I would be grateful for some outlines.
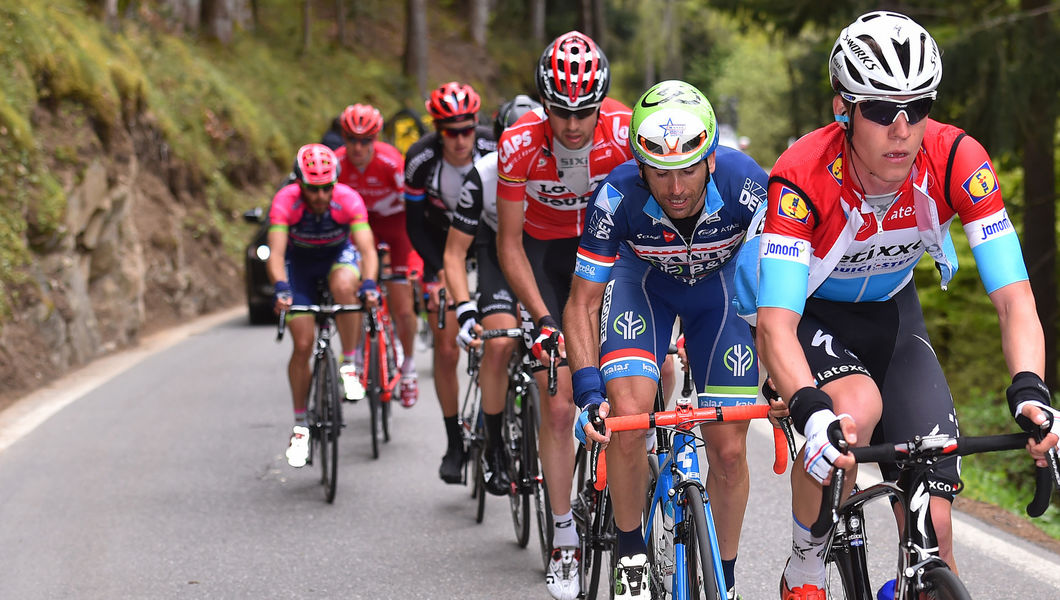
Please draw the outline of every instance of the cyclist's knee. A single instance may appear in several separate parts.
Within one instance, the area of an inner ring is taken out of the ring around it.
[[[485,351],[483,355],[483,366],[487,368],[498,369],[505,369],[510,359],[516,348],[517,339],[508,338],[494,338],[485,341]]]
[[[572,430],[575,416],[575,408],[573,403],[555,402],[544,402],[542,405],[542,425],[553,432],[558,432],[557,435],[570,437],[573,440]]]

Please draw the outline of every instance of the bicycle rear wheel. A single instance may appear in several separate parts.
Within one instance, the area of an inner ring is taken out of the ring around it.
[[[956,574],[946,567],[940,566],[923,573],[922,580],[924,587],[916,597],[922,600],[971,600],[971,596]]]
[[[689,485],[685,490],[686,505],[685,510],[685,525],[688,536],[685,546],[685,557],[689,580],[689,598],[712,600],[726,600],[727,594],[724,583],[719,583],[715,568],[715,563],[720,564],[720,558],[717,554],[716,542],[712,542],[706,512],[706,507],[700,489]]]
[[[530,478],[531,492],[533,496],[537,524],[539,547],[542,560],[543,569],[547,571],[551,558],[554,525],[547,483],[542,475],[536,440],[540,419],[540,397],[539,390],[535,384],[529,388],[529,394],[523,401],[530,400],[532,405],[526,416],[532,421],[523,431],[531,434],[524,446],[528,452],[532,452],[533,456],[527,459],[527,468]]]
[[[383,413],[384,409],[381,400],[380,370],[378,341],[374,336],[369,334],[364,341],[367,346],[366,385],[365,390],[370,412],[371,441],[373,458],[379,458],[379,448],[383,425],[385,418]]]
[[[485,485],[485,478],[483,465],[485,446],[484,414],[480,411],[477,416],[473,433],[474,437],[472,443],[471,459],[474,465],[474,486],[472,496],[477,499],[476,518],[476,523],[482,523],[484,518],[486,492]]]
[[[592,520],[590,544],[588,556],[590,556],[588,598],[596,598],[602,583],[614,590],[614,570],[617,565],[617,555],[615,551],[615,533],[612,515],[612,507],[609,492],[605,490],[595,492],[597,504]],[[583,550],[583,557],[587,555]],[[607,575],[603,574],[605,568]]]
[[[509,494],[510,510],[517,543],[521,549],[527,547],[530,537],[530,507],[531,491],[529,486],[533,485],[528,468],[531,462],[537,460],[536,449],[536,441],[533,433],[528,433],[528,428],[533,427],[533,420],[527,415],[533,408],[524,400],[525,392],[521,394],[509,386],[505,406],[502,436],[507,452],[509,462],[507,468],[513,487]],[[522,385],[516,379],[512,379],[511,386]],[[528,442],[535,445],[531,452],[527,446]]]

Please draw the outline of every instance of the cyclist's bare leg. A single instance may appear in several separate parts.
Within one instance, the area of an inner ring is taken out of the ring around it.
[[[413,302],[410,284],[406,281],[389,281],[386,283],[387,289],[387,299],[389,310],[395,324],[396,332],[405,354],[404,358],[407,359],[413,355],[417,323],[413,308]]]
[[[433,375],[436,393],[443,413],[443,417],[455,417],[459,409],[459,391],[457,373],[460,352],[456,342],[456,335],[459,330],[454,315],[448,313],[445,323],[445,329],[438,330],[437,307],[437,296],[432,293],[432,302],[433,306],[429,306],[429,323],[434,336],[433,357]]]
[[[664,359],[660,369],[660,379],[662,383],[663,392],[664,408],[669,408],[671,399],[673,395],[676,385],[676,379],[674,362],[668,354]]]
[[[643,430],[614,432],[606,451],[608,468],[607,478],[613,504],[615,525],[622,531],[633,531],[640,527],[648,481],[648,467]],[[641,376],[631,376],[612,379],[606,384],[611,416],[617,416],[644,413],[652,410],[658,385],[654,379]]]
[[[723,560],[736,559],[749,490],[749,474],[746,456],[746,439],[748,428],[748,422],[704,425],[700,428],[706,442],[706,453],[709,466],[706,482],[706,488],[711,504],[717,531],[720,553]]]
[[[486,341],[478,376],[481,389],[482,407],[484,413],[491,415],[500,414],[504,409],[508,380],[508,363],[517,346],[523,340],[519,339],[501,337],[491,339]],[[514,315],[503,313],[494,313],[482,318],[481,323],[484,330],[514,328],[519,325]]]
[[[302,412],[306,410],[307,398],[310,385],[311,373],[309,362],[313,352],[313,348],[315,329],[315,320],[308,314],[297,314],[289,319],[287,325],[293,345],[292,355],[288,367],[289,381],[292,393],[294,412]]]
[[[569,512],[571,507],[570,503],[575,454],[575,440],[572,434],[575,415],[575,409],[569,368],[561,367],[557,369],[557,393],[554,397],[548,393],[547,370],[543,370],[535,374],[541,399],[541,419],[539,435],[539,452],[542,469],[547,484],[552,513],[559,515]]]
[[[358,300],[358,290],[360,283],[359,272],[355,269],[340,266],[332,270],[329,276],[329,285],[334,301],[338,304],[356,304]],[[341,341],[343,355],[349,355],[355,352],[360,334],[358,314],[354,313],[341,313],[335,315],[336,325]]]

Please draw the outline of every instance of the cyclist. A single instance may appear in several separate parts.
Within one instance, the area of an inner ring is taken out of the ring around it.
[[[414,310],[412,293],[407,278],[412,248],[406,229],[403,197],[404,187],[404,159],[396,148],[377,139],[385,121],[378,109],[368,104],[354,104],[346,108],[340,117],[344,146],[336,151],[340,167],[339,181],[355,189],[365,201],[370,225],[375,239],[388,244],[391,269],[398,278],[386,282],[389,308],[396,324],[397,334],[405,354],[401,366],[400,399],[404,408],[412,407],[418,400],[418,388],[414,355],[417,320]],[[362,367],[363,353],[355,352],[354,357],[346,357],[348,374],[343,378],[347,383],[347,394],[351,399],[364,397],[364,391],[355,372]]]
[[[542,343],[555,334],[562,347],[561,318],[571,283],[576,251],[584,223],[585,210],[594,189],[613,168],[631,158],[628,142],[629,108],[606,96],[610,85],[608,59],[591,38],[574,30],[556,38],[545,48],[536,67],[536,84],[544,109],[526,114],[500,137],[498,156],[498,253],[505,276],[536,325],[534,353],[540,360],[543,356]],[[578,538],[570,508],[571,483],[574,465],[574,444],[570,433],[575,415],[569,372],[564,361],[558,372],[558,394],[543,398],[539,450],[555,521],[552,560],[545,579],[550,592],[556,598],[573,598],[580,592],[578,580]],[[540,389],[548,389],[542,372],[538,381]]]
[[[333,151],[321,144],[307,144],[297,151],[294,172],[296,182],[282,187],[273,199],[269,214],[270,226],[267,238],[270,252],[266,267],[275,288],[277,314],[295,304],[305,305],[316,303],[317,283],[326,278],[335,303],[355,304],[359,294],[374,295],[378,261],[364,203],[359,194],[345,184],[337,183],[339,172],[338,161]],[[308,428],[306,418],[306,403],[311,377],[309,362],[313,350],[314,322],[308,313],[289,315],[288,326],[294,343],[288,371],[293,400],[295,422],[286,456],[290,465],[296,467],[305,466],[308,456]],[[335,316],[345,356],[353,352],[356,327],[352,312]]]
[[[981,144],[957,128],[928,118],[942,74],[941,56],[934,40],[923,27],[902,14],[882,11],[863,14],[840,33],[828,61],[836,122],[807,134],[782,155],[771,172],[763,234],[740,253],[737,282],[739,310],[753,319],[757,307],[757,344],[776,390],[786,400],[797,429],[808,438],[792,475],[793,545],[780,585],[783,599],[824,599],[823,538],[813,538],[808,531],[821,503],[820,482],[830,479],[832,467],[853,468],[854,462],[830,444],[827,431],[838,423],[847,441],[854,445],[911,439],[915,435],[959,433],[953,402],[927,333],[912,276],[914,266],[925,251],[936,261],[944,287],[956,270],[955,252],[946,231],[955,216],[961,220],[986,291],[998,312],[1003,353],[1013,381],[1006,394],[1015,419],[1029,431],[1059,413],[1049,407],[1050,393],[1041,379],[1044,366],[1044,339],[1016,232],[1007,214],[992,163]],[[952,460],[937,467],[930,488],[930,508],[943,558],[953,567],[950,504],[961,487],[958,465]],[[1047,447],[1056,446],[1060,423],[1053,417],[1052,430],[1042,443],[1030,443],[1027,447],[1040,465]],[[893,479],[895,469],[884,467],[884,476]]]
[[[466,177],[447,237],[444,258],[447,286],[456,303],[456,317],[460,327],[456,341],[463,348],[481,343],[473,340],[484,329],[516,328],[520,326],[517,304],[500,268],[496,247],[497,210],[496,205],[497,153],[491,152],[478,160]],[[508,363],[520,340],[509,338],[494,338],[485,342],[478,375],[487,437],[484,470],[487,490],[493,495],[508,495],[511,484],[506,467],[507,459],[501,433],[507,384]],[[494,127],[494,137],[499,137],[505,128],[530,111],[540,108],[540,104],[525,95],[520,95],[499,108]],[[475,301],[470,294],[465,262],[472,243],[475,247],[479,301]]]
[[[409,238],[424,262],[423,280],[428,296],[429,321],[434,334],[433,357],[433,376],[447,435],[447,450],[440,465],[439,476],[447,483],[461,483],[465,458],[458,416],[458,384],[456,371],[459,358],[459,350],[455,341],[458,327],[453,319],[446,319],[444,330],[437,330],[437,310],[439,303],[439,291],[444,283],[443,259],[446,236],[464,179],[476,160],[497,148],[490,128],[477,125],[477,114],[481,105],[480,97],[469,85],[451,81],[433,90],[424,105],[434,121],[435,131],[428,133],[411,146],[406,155],[405,186],[406,223]]]
[[[596,190],[579,247],[573,283],[564,318],[576,405],[582,408],[575,431],[582,443],[588,438],[608,445],[608,481],[614,508],[618,557],[615,598],[650,597],[648,563],[641,522],[649,475],[642,432],[598,433],[590,423],[596,416],[636,414],[652,410],[676,317],[683,319],[685,345],[702,406],[754,405],[757,396],[758,370],[749,326],[731,309],[734,260],[759,203],[765,200],[766,173],[748,156],[735,149],[718,146],[718,125],[708,98],[690,84],[674,80],[658,83],[645,92],[633,107],[630,139],[635,159],[615,169]],[[734,568],[749,486],[745,446],[747,421],[702,426],[709,465],[706,486],[715,519],[729,598],[734,598]]]

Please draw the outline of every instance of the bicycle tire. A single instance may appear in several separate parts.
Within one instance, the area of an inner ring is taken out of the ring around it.
[[[716,558],[720,563],[720,557],[715,557],[710,537],[704,501],[700,489],[694,486],[687,486],[684,493],[687,503],[685,507],[685,524],[688,537],[685,547],[685,558],[689,576],[689,598],[712,600],[727,600],[727,590],[723,590],[724,584],[720,585],[715,575],[714,564]]]
[[[590,553],[590,572],[587,598],[596,598],[600,589],[601,581],[605,579],[602,574],[606,564],[607,574],[607,580],[612,591],[607,596],[613,595],[614,585],[614,571],[617,564],[617,556],[614,550],[615,540],[615,529],[613,523],[613,510],[609,493],[605,487],[605,491],[596,491],[597,506],[593,517],[591,530],[592,534]]]
[[[527,430],[533,432],[533,444],[527,443],[528,451],[531,447],[535,458],[529,462],[529,467],[533,475],[532,480],[532,491],[537,519],[538,539],[543,569],[547,572],[550,561],[553,541],[554,525],[547,483],[542,475],[536,441],[540,420],[540,392],[535,384],[529,388],[529,397],[532,401],[532,409],[529,413],[529,417],[533,420],[532,426]]]
[[[384,394],[387,399],[382,405],[382,420],[383,438],[385,442],[389,442],[391,438],[390,424],[391,418],[391,407],[393,396],[393,387],[390,382],[391,375],[397,372],[396,359],[395,355],[393,325],[386,319],[383,332],[383,339],[385,346],[382,358],[387,366],[385,381],[380,382],[387,387]]]
[[[383,418],[380,394],[379,376],[380,372],[379,363],[378,342],[373,335],[367,335],[365,342],[368,347],[367,351],[366,380],[365,390],[370,412],[372,458],[378,459],[379,455],[380,436]]]
[[[325,370],[324,368],[323,405],[324,411],[322,445],[321,445],[323,480],[326,501],[333,504],[337,489],[338,439],[341,422],[340,401],[337,392],[338,375],[334,358],[327,352],[324,357]]]
[[[644,515],[644,531],[647,532],[650,525],[650,534],[647,538],[646,542],[650,564],[651,586],[652,597],[660,599],[669,598],[672,588],[672,580],[675,569],[673,551],[674,541],[671,532],[666,531],[664,525],[664,507],[661,501],[653,510],[652,503],[659,475],[658,455],[653,454],[648,457],[650,477],[645,504]],[[670,582],[669,590],[666,582]]]
[[[964,585],[956,574],[948,568],[941,566],[926,571],[921,578],[924,588],[917,597],[921,600],[971,600],[971,596]]]
[[[474,463],[474,488],[473,497],[477,499],[476,522],[480,524],[484,521],[486,492],[485,485],[485,476],[483,467],[485,447],[485,429],[483,412],[479,411],[476,421],[476,425],[474,429],[474,439],[472,445],[472,459]]]
[[[531,494],[528,486],[533,485],[528,467],[531,461],[536,459],[536,446],[530,452],[527,443],[536,443],[532,433],[528,433],[528,429],[533,426],[533,420],[527,416],[532,408],[514,387],[521,384],[516,376],[510,379],[510,385],[506,397],[502,438],[507,450],[508,460],[507,469],[514,488],[509,492],[509,501],[512,520],[517,543],[520,548],[526,548],[530,538],[530,506]]]

